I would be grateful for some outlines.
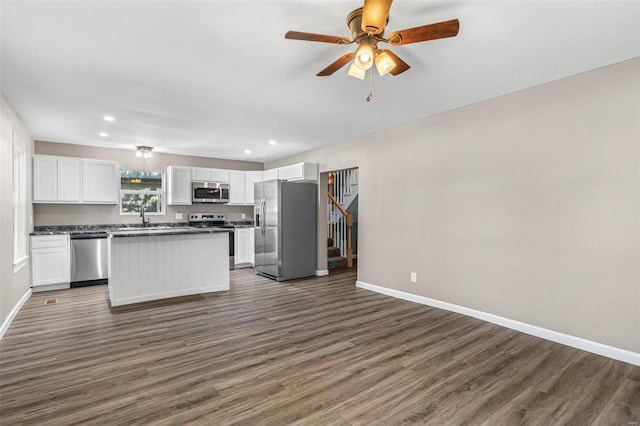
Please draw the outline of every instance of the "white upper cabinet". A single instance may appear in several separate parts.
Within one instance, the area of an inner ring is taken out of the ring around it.
[[[41,155],[33,155],[33,203],[74,203],[97,204],[118,204],[118,166],[116,162],[110,161]]]
[[[58,168],[57,173],[58,201],[71,202],[81,202],[82,173],[81,166],[81,159],[75,158],[58,158]]]
[[[58,198],[57,192],[58,180],[57,166],[59,157],[34,155],[33,160],[33,202],[57,202]]]
[[[314,163],[298,163],[278,168],[278,179],[290,181],[318,181],[318,164]]]
[[[267,170],[262,172],[262,180],[264,181],[276,179],[291,181],[304,181],[315,182],[319,179],[318,164],[314,163],[308,163],[304,162]]]
[[[118,204],[119,173],[117,163],[112,161],[83,159],[82,162],[82,203],[107,204]]]
[[[230,175],[228,170],[219,169],[203,168],[192,168],[192,180],[198,182],[214,182],[229,183]]]
[[[167,171],[168,192],[167,203],[169,205],[192,205],[192,200],[191,195],[192,187],[191,185],[192,179],[191,175],[192,171],[191,167],[168,166]]]
[[[263,177],[263,171],[246,171],[245,174],[245,203],[249,205],[254,205],[254,185],[255,183],[263,180],[262,175]]]
[[[246,180],[245,171],[231,170],[229,172],[229,204],[242,205],[246,205]]]
[[[262,180],[262,171],[239,171],[229,171],[230,175],[230,200],[229,204],[242,205],[254,205],[254,183]]]
[[[278,169],[276,168],[277,169],[272,169],[263,171],[262,174],[262,180],[265,181],[269,180],[278,179],[279,178],[278,173]]]

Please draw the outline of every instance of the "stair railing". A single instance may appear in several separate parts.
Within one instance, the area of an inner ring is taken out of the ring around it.
[[[352,228],[353,224],[351,211],[346,211],[342,206],[330,192],[326,192],[331,202],[341,213],[346,219],[347,231],[347,248],[346,252],[347,262],[347,267],[353,267],[352,239]]]

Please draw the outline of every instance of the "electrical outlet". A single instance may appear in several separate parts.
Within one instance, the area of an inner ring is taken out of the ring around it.
[[[175,219],[178,220],[182,220],[183,218],[183,213],[176,213],[175,215]]]
[[[410,278],[411,282],[416,283],[417,281],[417,273],[415,272],[411,272],[411,274]]]
[[[245,220],[246,218],[246,214],[244,213],[243,212],[241,216],[242,220]]]

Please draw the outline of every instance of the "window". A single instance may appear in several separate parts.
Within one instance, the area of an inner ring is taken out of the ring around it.
[[[152,214],[160,215],[164,214],[164,174],[160,172],[137,171],[131,170],[120,170],[120,211],[121,215],[136,214],[140,213],[143,206],[146,214]]]
[[[14,237],[13,264],[13,272],[16,273],[26,265],[28,260],[27,251],[26,220],[27,216],[26,201],[26,189],[27,185],[26,176],[26,155],[23,149],[16,143],[13,131],[11,135],[13,150],[13,233]]]

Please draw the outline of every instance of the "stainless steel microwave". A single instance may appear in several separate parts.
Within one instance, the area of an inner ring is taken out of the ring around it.
[[[192,203],[229,203],[229,184],[217,182],[192,182]]]

